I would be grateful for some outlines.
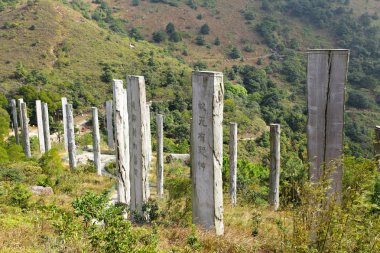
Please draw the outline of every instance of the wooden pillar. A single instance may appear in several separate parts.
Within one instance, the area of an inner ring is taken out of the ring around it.
[[[92,131],[93,137],[93,148],[94,162],[97,172],[98,175],[102,175],[101,166],[101,159],[100,140],[99,124],[98,117],[98,111],[96,107],[92,107],[92,119],[93,127]]]
[[[64,141],[64,145],[66,152],[68,149],[68,139],[67,134],[68,136],[67,129],[67,116],[66,109],[67,99],[66,97],[62,97],[61,99],[62,109],[63,128]]]
[[[113,105],[112,100],[108,100],[110,101],[106,101],[106,121],[107,129],[108,145],[109,149],[114,149],[114,142],[113,125],[112,121],[113,119],[112,115],[113,113]]]
[[[277,211],[279,207],[279,194],[280,172],[280,124],[271,124],[270,127],[270,174],[269,183],[270,187],[269,192],[269,203],[272,208]]]
[[[19,111],[19,119],[21,131],[21,135],[23,135],[23,124],[22,111],[21,104],[24,102],[22,98],[21,98],[17,100]]]
[[[38,132],[38,136],[40,152],[41,154],[45,153],[45,146],[44,135],[44,131],[42,115],[42,109],[41,102],[40,100],[36,100],[36,113]]]
[[[125,143],[126,139],[125,128],[125,115],[126,117],[125,108],[125,95],[123,87],[123,81],[114,79],[113,82],[113,93],[114,115],[115,140],[116,162],[117,191],[118,193],[118,201],[125,204],[130,205],[130,184],[129,167],[127,163],[127,158],[128,152],[126,152],[126,147]]]
[[[75,133],[72,104],[66,104],[66,112],[67,118],[66,116],[67,124],[67,134],[68,148],[69,162],[70,168],[71,170],[75,170],[77,166],[76,155]]]
[[[379,163],[380,159],[380,126],[376,126],[375,128],[375,132],[374,149],[374,155],[377,162]]]
[[[163,117],[161,114],[157,114],[156,118],[157,128],[157,173],[156,177],[157,181],[156,180],[157,188],[157,197],[162,198],[164,194],[163,187],[164,177],[163,172],[164,172],[163,151]]]
[[[231,200],[231,204],[236,207],[237,199],[237,123],[231,121],[230,126],[230,131],[229,152],[229,157],[230,177],[230,192],[229,190]]]
[[[345,90],[345,84],[347,80],[347,70],[348,66],[349,50],[320,50],[313,50],[308,53],[307,82],[308,98],[308,123],[307,127],[308,145],[308,155],[311,166],[309,170],[310,181],[319,181],[327,168],[329,175],[332,179],[329,195],[334,195],[339,202],[341,198],[343,169],[341,161],[343,154],[343,141]]]
[[[148,151],[149,167],[149,171],[150,169],[150,163],[152,159],[152,152],[151,135],[151,129],[150,122],[151,124],[150,115],[150,106],[148,103],[146,106],[146,110],[147,110],[146,114],[147,120],[146,118],[147,124],[146,122],[147,130],[147,145]]]
[[[144,76],[127,76],[128,104],[130,139],[130,160],[131,168],[130,172],[132,184],[131,185],[131,210],[142,214],[142,205],[147,202],[149,197],[149,183],[148,179],[149,165],[149,156],[147,141],[147,118],[145,84]]]
[[[192,79],[192,113],[193,117],[192,124],[192,137],[191,141],[192,151],[192,182],[193,186],[192,199],[192,217],[193,223],[202,225],[206,229],[214,228],[218,236],[224,234],[223,213],[223,198],[222,177],[223,155],[223,131],[222,127],[223,115],[223,99],[224,93],[223,78],[223,74],[219,72],[193,72]]]
[[[23,148],[25,155],[27,158],[31,158],[31,154],[30,143],[28,127],[29,123],[29,119],[27,115],[27,108],[25,103],[23,101],[21,104],[21,112],[22,124],[22,128]]]
[[[45,147],[46,151],[49,151],[51,148],[50,128],[49,117],[48,104],[46,103],[42,103],[42,109],[43,123],[44,137]]]
[[[16,144],[18,145],[20,144],[18,127],[18,118],[17,111],[16,100],[14,99],[11,100],[12,114],[13,127],[15,138]]]

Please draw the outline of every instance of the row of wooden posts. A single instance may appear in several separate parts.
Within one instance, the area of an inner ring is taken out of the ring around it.
[[[223,159],[223,133],[222,129],[224,89],[222,72],[193,72],[192,79],[191,163],[193,223],[200,224],[206,228],[214,228],[218,235],[224,234],[222,173]],[[152,155],[149,106],[146,101],[144,76],[127,76],[125,90],[122,80],[113,80],[113,101],[106,101],[106,113],[108,140],[108,147],[115,148],[116,158],[116,170],[118,201],[127,204],[131,210],[142,214],[143,204],[147,202],[150,194],[148,177]],[[311,181],[318,181],[328,165],[342,158],[343,137],[344,89],[346,81],[349,50],[311,50],[308,55],[307,89],[308,93],[308,123],[307,127],[308,143],[308,157],[311,164],[309,173]],[[270,124],[270,180],[269,203],[276,211],[279,206],[280,157],[280,124]],[[67,104],[67,99],[62,97],[62,104],[65,147],[68,151],[70,168],[76,169],[76,153],[72,104]],[[230,195],[232,205],[236,205],[237,169],[237,123],[230,123],[230,145],[229,149],[230,161]],[[36,100],[36,107],[40,148],[42,153],[50,149],[50,136],[47,104],[41,102]],[[157,196],[163,198],[163,116],[157,113]],[[92,108],[94,162],[98,173],[102,175],[100,155],[100,139],[97,107]],[[31,157],[28,131],[28,122],[25,103],[19,98],[20,118],[24,150],[27,157]],[[342,173],[342,165],[333,167],[331,190],[339,199],[341,195]],[[16,102],[12,100],[13,123],[17,142],[19,144]]]

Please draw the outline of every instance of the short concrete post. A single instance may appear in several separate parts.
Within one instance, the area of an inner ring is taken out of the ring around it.
[[[42,109],[41,102],[40,100],[36,100],[36,113],[38,132],[38,137],[39,143],[40,153],[43,154],[45,153],[45,149],[44,132],[42,114]]]
[[[30,143],[28,127],[29,123],[29,119],[27,115],[27,108],[25,103],[23,101],[21,104],[21,112],[22,122],[22,126],[23,148],[24,152],[27,158],[31,158],[31,154]]]
[[[131,210],[142,214],[142,205],[147,202],[149,197],[149,183],[148,179],[149,165],[149,155],[147,142],[147,118],[145,84],[144,76],[127,76],[128,106],[130,133],[130,159],[131,169],[130,173],[131,177]]]
[[[106,101],[106,123],[107,127],[108,145],[109,149],[114,149],[114,143],[113,124],[112,122],[113,118],[113,105],[112,100],[108,100],[110,101]]]
[[[156,118],[157,128],[157,176],[156,174],[157,182],[156,180],[157,188],[157,197],[162,198],[164,194],[163,187],[164,177],[163,172],[164,172],[163,151],[163,117],[161,114],[157,114]]]
[[[113,80],[113,89],[114,117],[115,139],[116,163],[116,185],[118,196],[118,201],[125,204],[130,205],[130,183],[129,168],[127,165],[127,152],[125,151],[125,147],[126,136],[124,131],[125,125],[125,97],[122,80]]]
[[[16,100],[14,99],[11,100],[12,114],[13,127],[16,143],[18,145],[20,144],[18,128],[18,120],[17,111]]]
[[[280,172],[280,124],[270,124],[270,174],[269,183],[270,187],[269,192],[269,203],[272,208],[277,211],[279,207],[279,194]]]
[[[307,79],[308,101],[308,123],[307,127],[308,145],[308,154],[311,165],[309,171],[310,180],[315,182],[320,180],[325,170],[330,171],[329,176],[332,180],[330,190],[328,194],[334,196],[340,203],[342,188],[342,180],[343,170],[341,161],[343,154],[343,139],[344,117],[345,91],[345,84],[347,80],[347,72],[348,66],[349,50],[325,50],[311,50],[308,55]]]
[[[193,223],[200,224],[207,229],[215,229],[217,235],[224,235],[223,212],[223,196],[222,177],[223,155],[223,129],[222,125],[223,117],[223,99],[224,93],[223,74],[219,72],[193,72],[192,77],[192,111],[193,115],[192,126],[192,137],[191,142],[192,150],[192,182],[193,186],[192,199],[192,217]]]
[[[66,116],[67,124],[67,132],[68,148],[69,162],[70,168],[71,170],[75,170],[77,165],[76,156],[76,152],[75,135],[74,120],[73,113],[72,104],[66,104],[66,112],[67,118]]]
[[[22,113],[21,104],[24,102],[22,98],[21,98],[17,100],[19,111],[19,121],[21,129],[21,136],[23,133],[23,122]]]
[[[97,172],[98,175],[102,175],[101,166],[101,160],[100,141],[99,123],[98,120],[98,111],[96,107],[92,107],[92,118],[93,132],[92,130],[93,138],[93,148],[94,162]]]
[[[62,97],[61,100],[62,106],[62,110],[63,126],[64,144],[65,149],[67,152],[68,148],[68,139],[67,134],[68,136],[67,129],[67,116],[66,109],[67,99],[66,97]]]
[[[46,103],[42,103],[42,110],[43,122],[44,138],[45,146],[45,150],[48,151],[51,149],[50,129],[49,117],[48,104]]]
[[[230,192],[229,190],[231,200],[231,204],[236,207],[237,201],[237,123],[231,122],[230,125],[230,131],[229,152],[229,158],[230,178]]]

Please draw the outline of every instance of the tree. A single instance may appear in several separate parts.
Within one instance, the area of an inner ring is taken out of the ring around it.
[[[166,27],[166,33],[170,35],[171,34],[175,32],[175,27],[173,23],[171,22],[169,22]]]
[[[170,35],[169,40],[173,42],[178,42],[182,40],[182,39],[181,35],[177,32],[176,31],[171,34]]]
[[[205,40],[203,36],[202,35],[198,35],[195,40],[196,44],[201,46],[205,45]]]
[[[240,51],[237,47],[233,47],[229,55],[232,59],[237,59],[241,57],[241,53]]]
[[[161,31],[157,31],[153,33],[152,37],[154,42],[159,43],[166,40],[166,35],[164,31],[160,30]]]
[[[219,37],[216,37],[214,41],[214,45],[219,46],[221,43]]]
[[[208,25],[206,24],[204,24],[200,29],[200,33],[204,35],[206,35],[210,33],[210,29]]]

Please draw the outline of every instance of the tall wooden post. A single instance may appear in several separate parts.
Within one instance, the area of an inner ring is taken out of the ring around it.
[[[311,50],[308,55],[307,81],[308,99],[308,123],[307,127],[308,143],[308,154],[311,165],[309,171],[310,181],[319,181],[326,169],[332,179],[329,195],[334,195],[339,202],[341,198],[343,169],[341,162],[343,151],[344,106],[345,100],[345,84],[347,80],[347,72],[348,66],[349,50],[342,49],[332,50]]]
[[[108,145],[109,149],[114,149],[114,141],[113,126],[112,119],[114,118],[112,117],[113,111],[113,105],[112,100],[108,100],[110,101],[106,101],[106,121],[107,129]]]
[[[50,127],[49,118],[48,104],[46,103],[42,103],[42,108],[43,124],[45,148],[48,152],[51,148]]]
[[[67,122],[67,116],[66,109],[67,99],[66,97],[62,97],[61,99],[62,109],[63,127],[64,141],[64,145],[66,152],[68,149],[68,143]]]
[[[236,207],[237,199],[237,123],[231,121],[230,126],[230,131],[229,152],[229,157],[230,177],[230,192],[231,204]]]
[[[130,205],[130,182],[129,167],[127,163],[127,155],[125,141],[127,141],[124,129],[125,127],[125,96],[123,86],[123,81],[114,79],[113,82],[113,92],[114,114],[115,141],[116,159],[116,169],[118,201],[125,204]]]
[[[223,115],[223,99],[224,93],[223,74],[219,72],[193,72],[192,79],[192,110],[193,114],[192,127],[192,137],[191,141],[192,151],[192,182],[193,186],[192,199],[192,219],[194,224],[200,224],[205,228],[209,229],[214,228],[218,236],[224,234],[223,213],[223,198],[222,177],[223,155],[223,131],[222,127]]]
[[[97,172],[98,175],[102,175],[101,166],[101,160],[100,141],[99,123],[98,118],[98,111],[96,107],[92,107],[92,121],[93,127],[92,131],[93,137],[93,148],[94,162]]]
[[[22,127],[23,149],[25,154],[27,158],[31,158],[31,154],[30,143],[28,126],[29,124],[29,119],[27,115],[27,108],[25,103],[23,101],[21,104],[21,111],[22,123]]]
[[[164,169],[163,154],[163,117],[161,114],[157,114],[156,118],[157,128],[157,177],[156,175],[157,181],[156,180],[157,188],[157,194],[159,198],[162,198],[164,194],[163,189],[164,176],[163,173]]]
[[[22,98],[21,98],[17,100],[19,111],[19,119],[21,130],[21,135],[23,135],[23,124],[22,111],[21,104],[24,102]]]
[[[130,172],[131,178],[131,210],[136,211],[142,214],[142,205],[147,202],[149,197],[149,183],[148,179],[149,165],[149,154],[147,144],[147,118],[145,84],[144,76],[127,76],[128,104],[130,135],[130,160],[131,168]]]
[[[13,127],[16,143],[18,146],[20,143],[19,136],[18,123],[17,108],[16,104],[16,100],[14,99],[11,100],[12,113]]]
[[[40,152],[41,154],[45,153],[45,149],[44,132],[43,126],[42,111],[41,101],[36,99],[36,113],[38,132],[38,136]]]
[[[67,132],[68,148],[69,162],[70,168],[71,170],[75,170],[77,166],[76,153],[75,135],[74,120],[73,113],[72,104],[66,104],[66,111],[67,119],[66,117],[67,123]]]
[[[270,187],[269,192],[269,203],[272,208],[277,211],[279,207],[279,194],[280,172],[280,124],[271,124],[270,127],[270,174],[269,183]]]

